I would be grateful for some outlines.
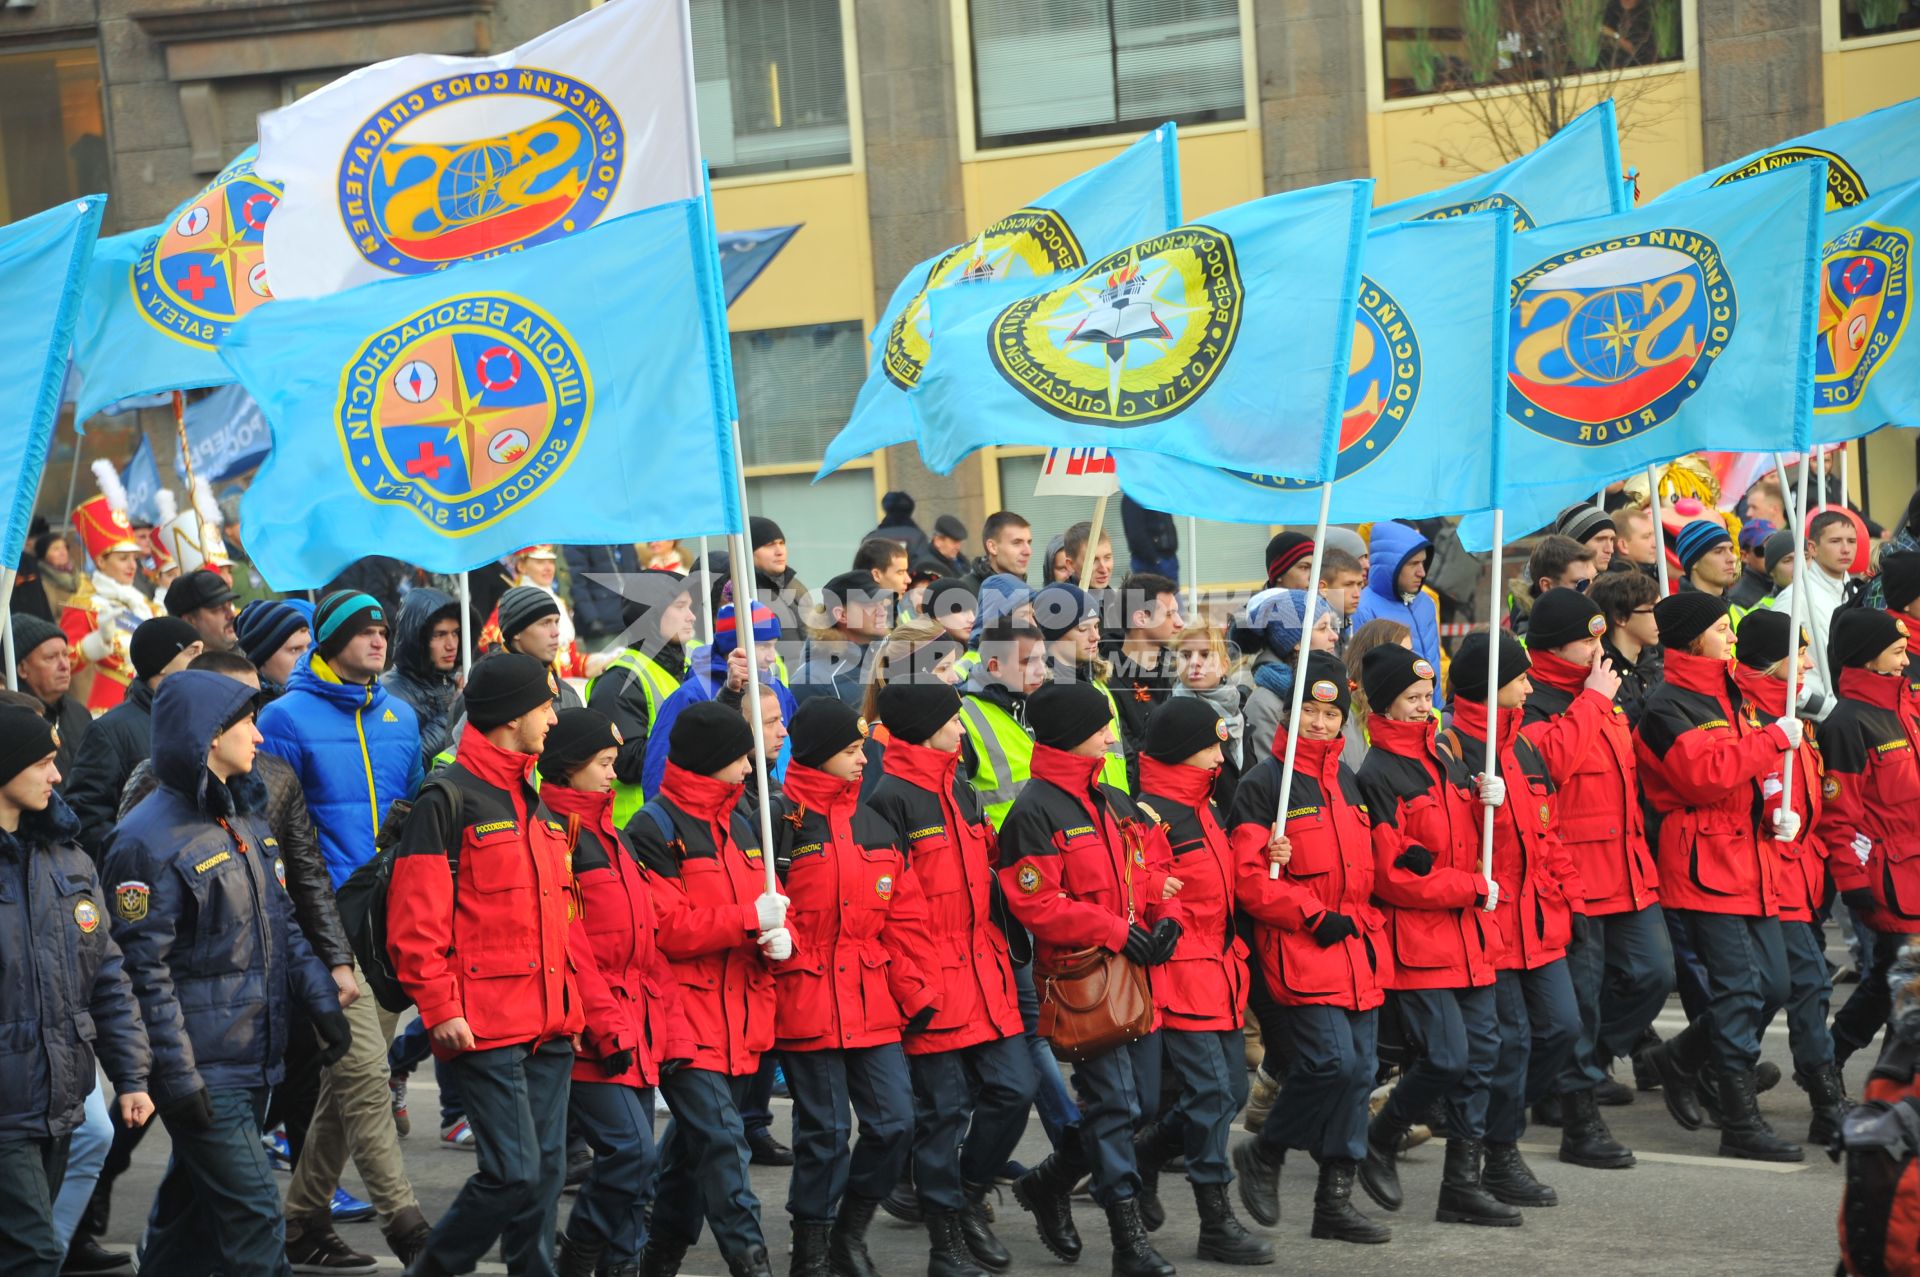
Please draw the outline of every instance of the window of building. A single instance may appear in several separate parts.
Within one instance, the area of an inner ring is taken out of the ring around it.
[[[1559,0],[1548,4],[1530,0],[1380,0],[1384,91],[1387,99],[1450,93],[1469,93],[1491,87],[1680,62],[1685,48],[1683,0]]]
[[[1171,119],[1184,124],[1243,119],[1245,112],[1245,84],[1239,0],[971,0],[970,15],[977,145],[986,148],[1139,131]]]
[[[98,58],[93,46],[0,54],[0,223],[16,220],[81,195],[106,192],[110,181]]]
[[[1920,4],[1913,0],[1840,0],[1841,39],[1848,39],[1888,35],[1902,32],[1920,30]]]
[[[840,0],[691,0],[692,37],[702,149],[715,177],[846,164],[851,154]]]

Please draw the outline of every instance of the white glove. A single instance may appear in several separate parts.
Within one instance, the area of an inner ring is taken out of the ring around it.
[[[1763,782],[1763,797],[1772,798],[1780,794],[1783,790],[1783,782],[1779,775],[1768,775]]]
[[[794,949],[791,934],[784,926],[776,926],[762,932],[758,941],[771,961],[783,961],[792,957]]]
[[[1872,849],[1872,841],[1863,834],[1856,834],[1852,841],[1851,848],[1861,866],[1866,865]]]
[[[1506,800],[1506,784],[1500,777],[1483,774],[1478,779],[1478,789],[1480,801],[1487,807],[1500,808]]]
[[[1797,749],[1801,743],[1804,732],[1804,725],[1802,720],[1797,718],[1783,718],[1776,720],[1776,725],[1782,729],[1788,739],[1790,749]]]
[[[1492,912],[1497,908],[1499,901],[1499,891],[1497,882],[1488,876],[1483,879],[1485,903],[1483,907],[1485,911]]]
[[[1798,813],[1789,809],[1781,808],[1774,811],[1772,821],[1774,840],[1782,842],[1791,842],[1797,839],[1802,828],[1803,821]]]
[[[756,900],[757,922],[762,932],[782,927],[789,908],[789,899],[781,895],[768,893],[760,895]]]

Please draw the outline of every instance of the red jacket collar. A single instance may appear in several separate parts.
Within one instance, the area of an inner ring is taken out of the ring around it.
[[[896,739],[887,744],[882,757],[884,774],[898,777],[919,787],[941,793],[950,792],[954,774],[960,760],[960,751],[944,752]]]
[[[1296,771],[1320,777],[1327,775],[1330,769],[1336,769],[1344,746],[1344,739],[1338,737],[1329,741],[1311,740],[1303,737],[1298,740],[1295,751]],[[1272,747],[1274,757],[1284,762],[1288,739],[1286,727],[1283,723],[1276,732]]]
[[[1910,687],[1904,675],[1893,675],[1877,673],[1858,667],[1842,668],[1839,677],[1839,693],[1842,697],[1863,702],[1880,708],[1899,711]]]
[[[1786,683],[1763,672],[1737,663],[1734,668],[1735,682],[1743,697],[1761,711],[1774,718],[1784,717],[1786,704]]]
[[[1105,762],[1105,754],[1089,757],[1081,756],[1049,746],[1036,744],[1032,757],[1030,773],[1032,777],[1046,780],[1075,795],[1090,795],[1094,790],[1098,775]]]
[[[1203,808],[1210,799],[1220,769],[1203,769],[1183,764],[1167,764],[1142,753],[1140,757],[1140,792],[1162,795],[1195,809]]]
[[[828,813],[857,805],[861,782],[857,780],[842,780],[817,769],[790,761],[782,781],[782,787],[787,796],[813,811]]]
[[[669,761],[666,765],[660,792],[687,813],[710,824],[725,828],[745,786],[738,784],[728,785],[712,777],[692,773]]]
[[[1435,750],[1436,725],[1430,717],[1414,722],[1391,720],[1380,714],[1371,714],[1365,722],[1370,744],[1397,756],[1424,761],[1432,757]]]
[[[591,828],[601,835],[610,847],[617,845],[617,836],[612,819],[612,793],[577,790],[562,784],[550,782],[541,788],[541,801],[555,814],[561,816],[577,816],[583,826]]]
[[[1456,696],[1450,707],[1452,727],[1460,734],[1484,741],[1487,726],[1487,705]],[[1500,712],[1497,720],[1498,736],[1497,745],[1503,752],[1511,746],[1519,734],[1523,712],[1520,708]]]
[[[1590,667],[1574,664],[1545,649],[1530,650],[1531,668],[1529,672],[1533,681],[1555,689],[1576,694],[1582,690],[1590,673]]]
[[[503,749],[495,745],[470,722],[466,727],[457,751],[457,760],[461,766],[485,783],[511,791],[523,784],[529,784],[538,757]]]
[[[1664,658],[1664,681],[1686,690],[1711,696],[1730,707],[1727,662],[1703,657],[1682,651],[1667,649]]]

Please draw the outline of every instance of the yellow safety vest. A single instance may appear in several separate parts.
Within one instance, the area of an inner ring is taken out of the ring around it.
[[[679,683],[652,658],[629,647],[616,656],[602,671],[587,683],[586,696],[590,703],[597,682],[612,671],[621,670],[631,673],[645,695],[648,727],[656,721],[660,704],[679,687]],[[623,829],[644,804],[644,794],[641,785],[616,779],[614,785],[613,817],[616,827]]]
[[[977,766],[971,782],[980,795],[988,822],[998,832],[1011,805],[1030,776],[1034,744],[1026,729],[1001,706],[970,694],[962,698],[961,719],[972,745]]]
[[[1107,699],[1110,709],[1111,740],[1107,747],[1107,755],[1102,767],[1100,780],[1124,792],[1130,792],[1125,761],[1124,745],[1121,740],[1121,726],[1114,695],[1105,681],[1095,680],[1093,684]]]

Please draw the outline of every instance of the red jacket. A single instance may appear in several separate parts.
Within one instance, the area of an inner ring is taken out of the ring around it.
[[[1775,877],[1780,916],[1785,921],[1809,922],[1826,897],[1827,851],[1819,833],[1824,810],[1824,762],[1809,723],[1794,760],[1792,809],[1802,817],[1801,833],[1793,842],[1783,843],[1772,837],[1772,814],[1780,808],[1778,770],[1762,779],[1763,801],[1759,829],[1763,850],[1772,850],[1778,858]],[[1786,682],[1737,663],[1733,673],[1746,710],[1765,725],[1784,715],[1786,700]]]
[[[1665,681],[1651,692],[1635,740],[1643,791],[1661,816],[1658,851],[1663,905],[1667,907],[1752,917],[1773,916],[1779,912],[1775,852],[1761,853],[1759,823],[1761,778],[1778,770],[1788,742],[1783,728],[1765,725],[1736,710],[1737,695],[1726,663],[1674,650],[1665,654]]]
[[[1533,652],[1531,676],[1536,688],[1525,705],[1522,730],[1542,756],[1559,792],[1557,808],[1559,836],[1575,866],[1584,895],[1583,915],[1598,916],[1637,911],[1658,902],[1658,872],[1645,830],[1631,725],[1621,707],[1583,686],[1590,671],[1544,650]]]
[[[692,1067],[740,1077],[754,1072],[775,1038],[775,986],[773,965],[760,948],[756,901],[767,889],[760,846],[745,817],[735,813],[742,787],[688,772],[668,762],[657,801],[675,829],[670,842],[652,819],[636,818],[627,826],[638,858],[659,877],[657,943],[672,964],[695,1043]],[[795,960],[803,957],[796,940]]]
[[[1140,797],[1137,804],[1143,815],[1156,822],[1170,852],[1169,872],[1183,884],[1175,898],[1161,906],[1162,915],[1177,918],[1183,929],[1171,960],[1151,970],[1151,983],[1164,1027],[1186,1031],[1226,1031],[1241,1028],[1248,997],[1247,947],[1234,928],[1234,864],[1227,837],[1219,825],[1211,798],[1217,771],[1161,762],[1140,754]]]
[[[1286,735],[1284,725],[1276,735],[1271,755],[1243,776],[1235,795],[1230,836],[1235,862],[1235,893],[1240,906],[1255,919],[1254,944],[1264,977],[1274,1000],[1284,1005],[1330,1005],[1361,1012],[1380,1006],[1392,974],[1385,915],[1370,902],[1375,874],[1372,822],[1360,798],[1357,777],[1340,762],[1344,740],[1298,742],[1285,828],[1293,853],[1277,880],[1270,877],[1267,850],[1278,808]],[[1330,910],[1350,917],[1360,934],[1323,948],[1311,930]]]
[[[866,809],[887,823],[925,898],[921,966],[926,978],[937,982],[938,1011],[925,1029],[904,1039],[909,1056],[948,1051],[1022,1033],[1023,1025],[1006,935],[992,917],[992,895],[998,852],[994,831],[983,815],[977,792],[958,775],[960,752],[944,753],[895,739],[883,753],[883,776],[868,798]]]
[[[455,823],[450,804],[437,788],[424,791],[414,808],[396,854],[387,907],[388,945],[399,981],[415,1001],[429,1029],[458,1016],[466,1018],[479,1050],[571,1037],[584,1029],[582,990],[572,968],[593,961],[583,933],[576,943],[565,824],[541,809],[531,778],[536,758],[499,749],[469,725],[459,744],[455,763],[440,774],[460,791],[460,820]],[[458,847],[458,891],[451,870],[448,848]]]
[[[557,815],[580,820],[572,861],[579,911],[574,930],[586,938],[593,962],[580,964],[580,974],[587,1004],[587,1030],[573,1072],[574,1081],[652,1087],[659,1082],[659,1064],[670,1059],[692,1060],[696,1048],[672,968],[657,946],[654,896],[663,885],[637,862],[612,820],[612,793],[587,793],[550,783],[541,790],[544,803]],[[599,1061],[622,1050],[633,1051],[633,1064],[621,1074],[608,1076]]]
[[[1371,748],[1358,775],[1373,829],[1374,897],[1385,909],[1392,950],[1391,989],[1454,989],[1492,985],[1496,972],[1489,952],[1499,944],[1496,919],[1476,906],[1484,891],[1480,867],[1480,805],[1468,789],[1469,776],[1460,762],[1438,750],[1436,726],[1431,720],[1404,724],[1377,714],[1367,720]],[[1393,862],[1414,845],[1432,852],[1434,864],[1424,876]]]
[[[1572,930],[1572,914],[1581,899],[1581,887],[1573,863],[1557,833],[1557,800],[1551,777],[1539,752],[1521,737],[1521,713],[1511,710],[1498,716],[1498,773],[1506,784],[1507,800],[1494,814],[1493,875],[1500,888],[1496,919],[1499,941],[1492,953],[1497,970],[1533,970],[1565,957]],[[1455,698],[1448,740],[1456,743],[1469,774],[1484,772],[1487,718],[1486,704]]]
[[[1823,789],[1826,805],[1820,831],[1837,889],[1872,888],[1878,907],[1868,912],[1867,923],[1876,930],[1893,934],[1920,935],[1920,762],[1915,759],[1920,743],[1920,708],[1901,677],[1848,668],[1840,671],[1838,703],[1819,729],[1827,769]],[[1853,849],[1857,836],[1871,843],[1864,864]]]
[[[900,1041],[902,1024],[937,1001],[937,990],[923,977],[925,898],[885,822],[859,807],[860,780],[843,781],[796,762],[789,764],[774,811],[777,860],[791,904],[787,925],[794,936],[797,956],[776,969],[776,1046],[781,1050],[861,1049]]]

